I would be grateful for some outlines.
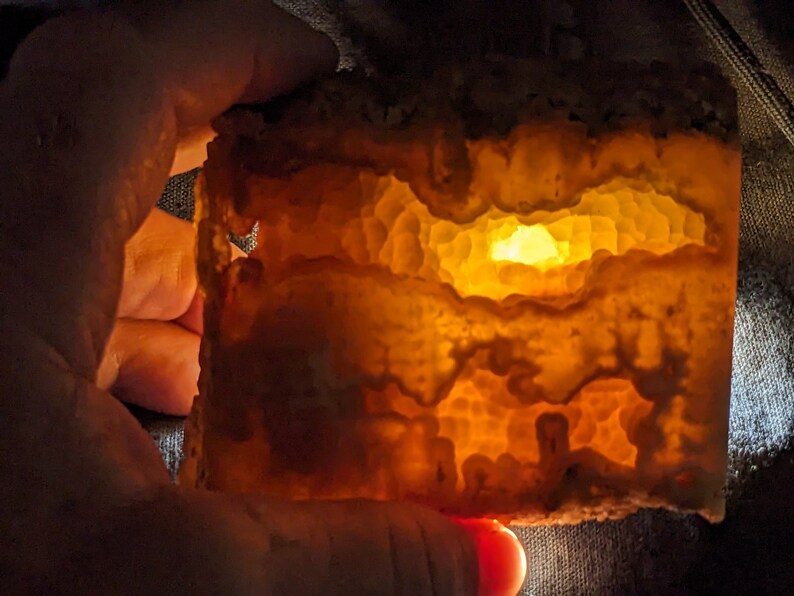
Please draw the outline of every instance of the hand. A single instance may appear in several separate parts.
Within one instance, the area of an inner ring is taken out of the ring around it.
[[[476,591],[478,568],[475,546],[492,555],[501,546],[506,554],[479,569],[481,588],[515,591],[523,574],[523,555],[508,536],[486,521],[458,525],[431,511],[410,505],[361,502],[303,503],[191,490],[172,485],[155,446],[127,410],[97,384],[125,388],[127,398],[141,400],[143,395],[122,380],[146,377],[155,367],[144,366],[131,373],[127,324],[147,337],[184,343],[186,352],[197,349],[198,320],[194,281],[169,288],[135,279],[133,233],[155,230],[162,215],[151,211],[174,164],[178,148],[194,147],[210,120],[238,100],[265,100],[335,66],[335,53],[329,41],[272,6],[248,2],[219,1],[158,6],[156,16],[139,11],[73,15],[52,20],[33,32],[18,49],[0,89],[0,415],[4,423],[0,442],[0,592],[366,594],[464,594]],[[160,408],[184,412],[189,402],[184,392],[168,390],[168,378],[161,381],[169,401]],[[141,350],[138,362],[152,362],[161,351],[153,344]],[[100,361],[116,349],[119,376]],[[185,378],[196,373],[185,359]],[[161,259],[181,253],[161,251]],[[117,309],[126,322],[116,325]]]

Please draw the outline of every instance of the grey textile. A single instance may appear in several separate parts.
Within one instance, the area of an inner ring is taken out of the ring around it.
[[[794,150],[765,114],[742,81],[726,69],[739,92],[744,159],[739,288],[735,336],[729,447],[731,467],[727,483],[728,513],[725,522],[713,527],[699,518],[646,510],[621,521],[562,527],[514,528],[527,547],[530,572],[523,594],[794,594]],[[588,27],[598,53],[614,58],[667,59],[693,53],[722,62],[697,27],[679,7],[642,0],[613,0],[599,4],[599,18]],[[780,48],[794,48],[785,38],[773,39],[790,2],[722,0],[715,2],[788,96],[794,98],[793,55],[782,56]],[[357,60],[359,49],[338,33],[339,27],[323,8],[311,2],[283,0],[279,2],[337,40],[347,65]],[[181,421],[148,417],[146,421],[172,471],[180,459]],[[183,217],[191,216],[193,173],[172,179],[159,205]],[[366,10],[368,2],[358,2],[358,10]]]

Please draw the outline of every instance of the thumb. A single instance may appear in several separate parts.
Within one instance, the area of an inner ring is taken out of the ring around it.
[[[95,529],[57,572],[52,584],[76,586],[75,593],[189,593],[303,595],[449,594],[454,595],[476,594],[477,562],[474,544],[461,527],[427,509],[399,504],[382,504],[362,501],[302,503],[167,487],[149,498],[139,498],[87,524]]]
[[[194,593],[306,595],[404,594],[414,596],[426,594],[460,596],[477,593],[483,582],[478,576],[478,545],[483,544],[477,524],[458,524],[431,510],[410,504],[361,501],[326,502],[296,502],[182,489],[172,486],[161,489],[153,499],[139,499],[90,525],[94,529],[59,572],[58,585],[74,585],[79,593]],[[493,595],[509,592],[485,591],[479,593]]]

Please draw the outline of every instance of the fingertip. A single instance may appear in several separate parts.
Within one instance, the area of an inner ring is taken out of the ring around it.
[[[269,23],[263,27],[256,54],[254,73],[248,86],[239,101],[243,103],[266,100],[284,93],[321,75],[332,72],[338,67],[339,52],[335,44],[327,35],[311,27],[304,21],[280,8],[276,8],[280,14],[272,16]]]
[[[473,538],[476,545],[479,564],[479,587],[478,592],[480,596],[516,596],[524,582],[527,570],[527,560],[524,547],[513,532],[495,520],[481,519],[455,519],[454,521],[463,527]]]
[[[187,309],[184,314],[174,319],[174,323],[200,336],[203,335],[203,328],[204,298],[201,292],[197,290],[190,305]]]
[[[96,382],[122,401],[154,411],[176,416],[183,416],[189,413],[196,393],[199,370],[198,358],[200,343],[199,336],[175,324],[168,322],[144,320],[119,319],[109,339],[103,360],[113,359],[110,365],[100,365],[100,370],[108,369]]]

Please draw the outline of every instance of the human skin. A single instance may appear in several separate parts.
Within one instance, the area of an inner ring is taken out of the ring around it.
[[[163,241],[144,241],[148,232],[181,227],[152,211],[170,173],[194,162],[209,120],[237,101],[265,100],[336,66],[336,53],[328,40],[267,3],[219,1],[162,6],[152,15],[137,11],[71,15],[51,20],[30,34],[16,51],[0,94],[0,392],[0,592],[294,594],[454,594],[514,592],[523,576],[523,551],[517,546],[478,571],[477,548],[506,545],[504,535],[477,524],[457,524],[430,510],[405,504],[352,501],[336,503],[295,503],[259,497],[211,493],[174,486],[150,437],[107,389],[155,409],[183,414],[189,406],[187,384],[193,379],[200,321],[194,278],[164,272],[184,271],[185,241],[163,251]],[[168,353],[184,357],[173,375],[156,375]],[[131,348],[148,338],[141,366],[129,368]],[[146,383],[163,390],[161,400],[147,403]],[[138,246],[140,268],[129,267]]]

